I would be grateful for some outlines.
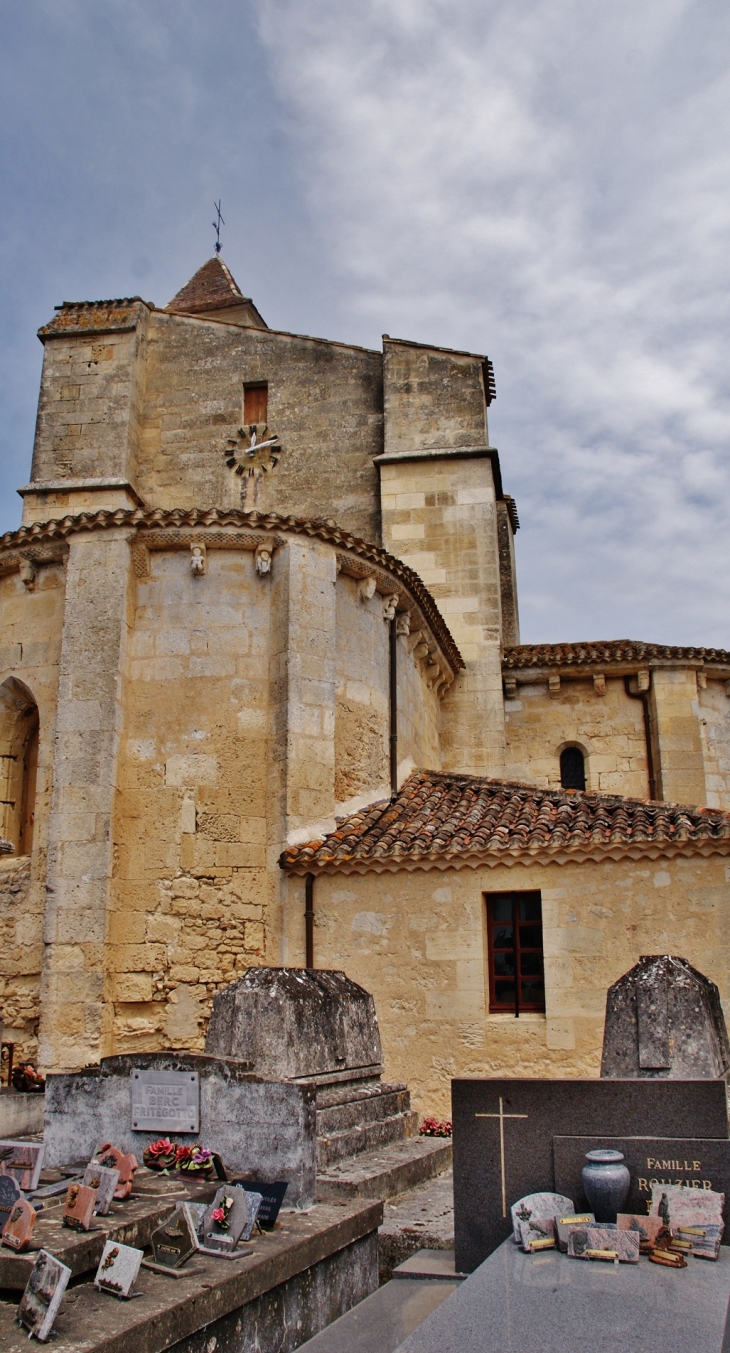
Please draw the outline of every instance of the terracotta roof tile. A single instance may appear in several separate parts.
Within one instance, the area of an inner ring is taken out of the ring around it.
[[[558,860],[632,856],[658,857],[678,853],[730,853],[730,813],[681,805],[582,792],[544,789],[521,783],[440,772],[415,771],[394,800],[378,802],[340,822],[335,830],[323,839],[287,849],[280,857],[281,868],[298,873],[324,869],[341,872],[403,867],[418,868],[523,862],[533,859]]]
[[[172,312],[194,314],[212,311],[244,303],[250,298],[244,296],[226,265],[218,255],[214,255],[203,265],[169,303],[165,310]]]
[[[65,302],[56,308],[54,319],[38,330],[38,336],[43,340],[50,337],[89,333],[120,332],[134,330],[144,309],[154,311],[154,305],[137,297],[110,300],[75,302]]]
[[[503,651],[502,670],[516,670],[555,667],[566,668],[603,668],[611,666],[627,667],[648,666],[665,663],[700,665],[706,663],[714,663],[726,666],[730,665],[730,652],[721,649],[697,647],[679,647],[626,640],[573,643],[511,646]]]

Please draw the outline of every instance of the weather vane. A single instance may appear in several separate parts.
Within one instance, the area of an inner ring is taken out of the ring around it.
[[[220,230],[221,224],[225,224],[224,218],[222,218],[221,211],[221,204],[220,199],[216,204],[214,201],[214,205],[217,215],[217,220],[212,223],[213,227],[216,232],[215,254],[221,253]]]

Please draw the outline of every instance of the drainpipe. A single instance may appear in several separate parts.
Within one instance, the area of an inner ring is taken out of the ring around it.
[[[312,970],[314,966],[314,887],[315,877],[313,873],[308,873],[305,877],[305,967]]]
[[[394,616],[389,623],[389,681],[390,703],[390,781],[391,797],[394,798],[398,792],[398,747],[397,718],[397,639],[396,620]]]
[[[655,764],[653,752],[649,700],[649,691],[632,691],[630,685],[632,678],[626,675],[624,679],[626,693],[630,698],[641,700],[643,709],[644,728],[646,748],[649,794],[650,800],[656,800],[658,796]]]

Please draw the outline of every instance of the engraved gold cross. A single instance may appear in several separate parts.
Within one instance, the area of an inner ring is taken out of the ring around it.
[[[503,1107],[503,1097],[499,1096],[499,1113],[476,1113],[475,1118],[499,1118],[500,1143],[501,1182],[502,1198],[502,1217],[507,1218],[506,1185],[505,1156],[504,1129],[504,1119],[528,1119],[528,1114],[513,1114],[505,1113]]]

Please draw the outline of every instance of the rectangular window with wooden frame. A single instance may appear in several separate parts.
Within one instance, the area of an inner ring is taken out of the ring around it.
[[[523,1012],[545,1012],[545,996],[541,896],[540,891],[486,893],[490,1002],[489,1011],[518,1015]]]
[[[255,384],[244,384],[243,423],[246,428],[256,424],[266,424],[268,413],[268,384],[260,382]]]

